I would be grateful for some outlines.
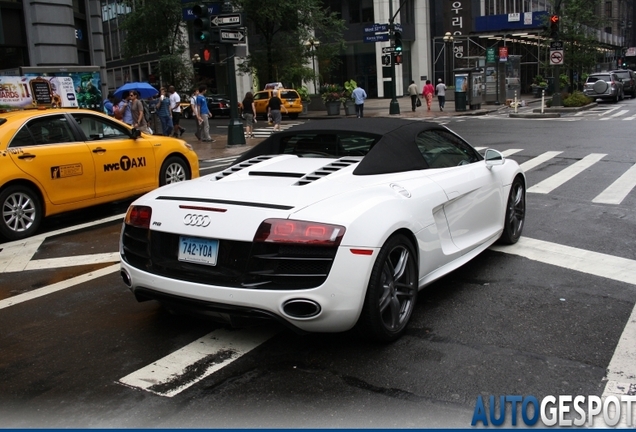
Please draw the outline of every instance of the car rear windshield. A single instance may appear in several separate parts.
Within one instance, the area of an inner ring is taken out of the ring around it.
[[[631,78],[630,75],[631,74],[627,71],[618,71],[614,73],[622,79],[627,79]]]
[[[298,93],[295,91],[284,91],[284,90],[280,92],[280,98],[283,99],[298,99],[299,97]]]
[[[364,135],[353,133],[302,133],[285,137],[280,141],[280,154],[294,154],[303,157],[333,157],[356,156],[365,156],[380,138],[380,136]]]
[[[4,118],[0,118],[0,125],[4,124],[7,120]]]
[[[598,80],[611,81],[610,76],[608,75],[593,75],[595,76],[590,76],[587,78],[587,82],[590,83],[592,83],[598,81]]]

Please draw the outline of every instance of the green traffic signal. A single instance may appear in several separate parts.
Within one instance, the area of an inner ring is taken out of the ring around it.
[[[401,52],[403,49],[402,39],[402,35],[401,32],[397,31],[395,32],[394,33],[394,48],[396,52]]]

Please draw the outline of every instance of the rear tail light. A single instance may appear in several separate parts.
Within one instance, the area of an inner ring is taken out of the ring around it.
[[[128,210],[125,219],[125,224],[140,228],[149,229],[152,212],[151,207],[145,206],[131,206]]]
[[[341,226],[321,223],[282,219],[268,219],[261,223],[254,237],[254,242],[263,242],[286,243],[302,244],[322,246],[330,246],[334,247],[339,245],[345,232],[345,228]]]

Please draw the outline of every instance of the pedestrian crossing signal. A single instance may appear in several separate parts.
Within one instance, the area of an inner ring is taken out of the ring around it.
[[[401,65],[402,63],[402,54],[400,54],[396,53],[395,58],[395,64],[397,65]]]
[[[383,66],[391,66],[391,58],[390,54],[386,54],[382,56],[382,62]]]

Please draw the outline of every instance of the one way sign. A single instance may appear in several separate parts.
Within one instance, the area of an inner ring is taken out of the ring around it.
[[[245,38],[245,30],[230,30],[220,29],[220,42],[241,43]]]

